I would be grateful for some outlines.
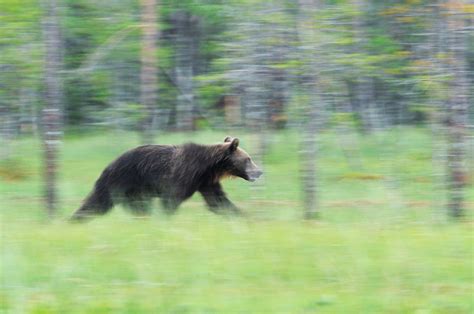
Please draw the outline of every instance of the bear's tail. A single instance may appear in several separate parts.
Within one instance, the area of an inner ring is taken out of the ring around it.
[[[108,212],[113,206],[113,202],[109,191],[105,189],[101,189],[96,186],[90,194],[85,200],[81,207],[71,216],[70,221],[75,222],[80,222],[85,221],[95,216],[102,215]]]

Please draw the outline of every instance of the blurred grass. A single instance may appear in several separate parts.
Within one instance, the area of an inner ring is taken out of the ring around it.
[[[120,153],[138,144],[138,135],[131,133],[113,132],[83,136],[73,134],[65,138],[60,159],[60,219],[46,224],[42,210],[40,165],[41,147],[37,139],[25,138],[14,142],[14,154],[3,167],[10,173],[17,171],[23,176],[0,180],[1,235],[1,269],[0,312],[11,313],[363,313],[473,313],[473,267],[474,251],[472,215],[474,195],[472,187],[468,191],[468,216],[462,224],[449,223],[445,218],[443,190],[438,181],[441,168],[434,168],[431,159],[432,138],[427,130],[406,128],[370,136],[351,135],[353,147],[345,147],[335,133],[324,133],[319,140],[319,196],[322,212],[319,222],[301,222],[297,134],[289,132],[276,133],[269,138],[270,148],[265,161],[265,187],[252,190],[249,183],[242,180],[230,180],[223,183],[231,199],[250,215],[249,219],[228,220],[208,213],[199,196],[183,204],[178,214],[171,219],[161,216],[159,208],[151,219],[135,219],[118,208],[105,217],[83,225],[70,225],[63,221],[80,203],[103,168]],[[181,143],[187,141],[206,143],[221,142],[228,133],[200,132],[191,134],[160,134],[156,141],[160,143]],[[252,154],[253,134],[230,134],[241,138],[241,146]]]

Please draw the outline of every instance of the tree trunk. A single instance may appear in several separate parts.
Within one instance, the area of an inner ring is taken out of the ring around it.
[[[443,103],[440,96],[434,95],[430,97],[431,112],[430,119],[430,124],[432,143],[431,161],[432,165],[433,188],[432,205],[435,219],[440,220],[445,216],[445,202],[446,172],[444,168],[446,161],[446,129],[442,122],[443,111]],[[431,19],[431,32],[427,50],[427,56],[433,65],[430,69],[430,75],[429,79],[439,82],[441,76],[447,71],[444,63],[439,61],[438,56],[443,55],[445,51],[446,29],[446,20],[443,16],[440,6],[440,0],[432,6]]]
[[[320,103],[321,99],[318,91],[317,80],[318,65],[315,54],[319,52],[316,35],[316,27],[314,24],[314,16],[318,3],[316,0],[298,0],[299,10],[299,21],[298,30],[301,46],[303,47],[301,56],[302,62],[308,70],[308,74],[303,79],[303,87],[309,99],[309,103],[304,106],[304,112],[308,114],[304,118],[302,134],[302,140],[300,144],[301,173],[301,177],[303,189],[303,195],[304,215],[305,219],[313,219],[318,217],[318,206],[316,180],[317,174],[316,170],[317,148],[316,136],[318,129],[318,121],[321,117],[320,112]]]
[[[11,113],[8,109],[4,107],[0,107],[0,161],[9,159],[11,156],[11,143],[14,136],[14,124],[13,117]]]
[[[459,1],[450,0],[444,5],[447,9],[448,29],[447,44],[448,60],[448,66],[449,72],[452,76],[449,86],[449,98],[446,105],[447,113],[447,137],[448,143],[447,147],[448,187],[448,205],[449,215],[456,220],[464,215],[464,190],[467,178],[467,168],[465,162],[467,140],[466,142],[468,105],[468,87],[466,53],[466,33],[464,16],[459,9]]]
[[[359,73],[360,75],[356,78],[357,82],[355,85],[356,90],[355,91],[357,106],[364,131],[369,132],[374,131],[377,125],[377,111],[374,94],[374,83],[373,78],[367,76],[365,73]],[[367,37],[366,26],[364,23],[364,18],[368,11],[370,4],[368,0],[355,0],[354,3],[358,13],[354,18],[354,27],[356,44],[355,47],[356,52],[363,55],[367,53],[366,49]]]
[[[312,98],[309,109],[309,119],[304,127],[300,150],[300,156],[302,164],[301,170],[302,174],[302,181],[304,197],[303,199],[304,209],[304,219],[311,219],[318,218],[319,214],[318,205],[316,180],[317,176],[316,166],[317,154],[317,147],[316,136],[318,127],[317,123],[317,119],[319,119],[319,108],[315,98]]]
[[[264,87],[262,86],[263,78],[260,82],[257,80],[253,81],[254,84],[247,89],[247,106],[246,108],[247,112],[246,127],[255,134],[254,141],[255,146],[252,152],[252,155],[255,162],[265,174],[264,157],[266,155],[267,147],[267,131],[266,133],[267,125],[267,116],[265,102],[266,100],[264,96]],[[252,184],[252,199],[257,202],[263,198],[265,186],[264,176],[256,182]],[[248,78],[255,79],[256,75],[252,75]]]
[[[141,18],[142,28],[141,51],[141,68],[140,79],[141,83],[140,94],[140,100],[145,112],[145,117],[141,127],[142,131],[142,143],[149,144],[153,142],[153,134],[156,128],[157,114],[158,87],[157,66],[157,56],[156,51],[158,32],[156,8],[158,0],[141,0]]]
[[[45,0],[43,23],[43,32],[45,48],[45,60],[44,77],[45,91],[44,98],[45,106],[42,111],[43,142],[44,148],[44,173],[45,197],[48,216],[53,217],[57,210],[57,159],[58,147],[61,140],[62,118],[62,98],[63,100],[61,73],[60,72],[62,63],[61,58],[61,39],[58,18],[58,8],[56,0]]]
[[[175,27],[175,36],[174,40],[175,44],[175,78],[179,91],[177,98],[176,117],[176,125],[178,130],[190,131],[194,129],[194,110],[195,112],[193,79],[194,75],[194,62],[193,58],[197,43],[198,35],[197,31],[199,24],[198,18],[186,12],[180,11],[173,14],[172,20]]]

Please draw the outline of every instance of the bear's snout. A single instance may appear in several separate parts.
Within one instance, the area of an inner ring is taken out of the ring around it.
[[[253,182],[257,180],[263,173],[260,169],[259,169],[249,172],[248,177],[249,177],[249,181]]]

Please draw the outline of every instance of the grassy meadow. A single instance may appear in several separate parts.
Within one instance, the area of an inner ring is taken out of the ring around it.
[[[0,162],[0,206],[1,230],[0,313],[474,313],[474,307],[474,195],[472,165],[467,196],[467,216],[463,222],[453,223],[446,219],[442,161],[432,157],[432,150],[439,148],[439,139],[431,137],[428,129],[401,128],[373,135],[325,133],[319,138],[318,196],[321,212],[319,221],[302,221],[301,188],[299,183],[298,134],[290,132],[274,133],[268,138],[269,149],[264,161],[265,176],[260,184],[236,179],[225,181],[224,186],[231,200],[248,214],[247,218],[230,219],[209,214],[199,194],[184,203],[176,216],[169,218],[161,215],[158,201],[153,217],[138,220],[121,208],[115,208],[110,214],[85,224],[69,224],[65,220],[79,205],[104,167],[118,155],[139,143],[137,133],[113,132],[67,135],[61,147],[59,184],[60,210],[55,221],[47,221],[43,211],[41,177],[41,143],[35,138],[23,138],[11,143],[12,158]],[[205,131],[191,134],[159,134],[156,141],[163,144],[191,141],[210,144],[222,141],[229,134]],[[252,155],[254,134],[237,132],[242,147]]]

